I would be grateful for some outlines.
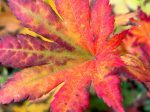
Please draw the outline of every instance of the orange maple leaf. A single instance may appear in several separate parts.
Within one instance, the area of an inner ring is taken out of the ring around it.
[[[108,0],[94,0],[89,3],[89,0],[55,0],[56,7],[62,19],[60,20],[50,7],[50,6],[41,0],[9,0],[9,4],[14,14],[21,22],[25,26],[45,37],[52,39],[54,41],[50,43],[39,40],[33,39],[32,36],[24,35],[20,35],[16,38],[11,36],[4,37],[0,42],[0,52],[3,56],[0,56],[0,62],[8,66],[24,68],[25,67],[30,67],[16,73],[7,83],[3,85],[0,91],[0,102],[4,104],[12,102],[17,102],[26,98],[34,100],[51,91],[61,84],[64,84],[55,95],[51,105],[52,112],[80,112],[84,110],[88,107],[89,103],[88,87],[91,85],[95,90],[98,96],[104,100],[108,105],[118,112],[124,112],[122,105],[122,98],[120,88],[120,77],[113,71],[125,65],[118,54],[117,55],[116,49],[120,44],[126,33],[126,31],[111,37],[109,36],[113,33],[114,25],[114,17]]]
[[[132,26],[128,33],[129,33],[126,37],[123,42],[122,47],[124,50],[125,52],[123,57],[122,55],[122,59],[125,63],[126,64],[125,69],[126,73],[130,76],[132,76],[133,79],[138,80],[138,81],[143,83],[146,87],[148,91],[148,96],[150,93],[150,80],[149,76],[150,70],[150,31],[149,33],[150,25],[150,17],[143,12],[141,11],[139,11],[139,15],[137,20],[132,19],[131,22],[136,26]]]

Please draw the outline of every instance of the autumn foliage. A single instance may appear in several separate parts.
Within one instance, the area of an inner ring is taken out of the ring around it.
[[[52,91],[56,91],[50,106],[52,112],[82,112],[89,106],[89,88],[93,87],[98,97],[103,99],[106,104],[111,107],[117,112],[125,112],[125,111],[122,105],[122,97],[120,87],[121,80],[119,75],[124,74],[134,79],[143,83],[150,90],[150,79],[149,75],[150,71],[150,34],[149,30],[150,26],[150,17],[143,12],[139,11],[136,19],[131,19],[132,26],[129,30],[125,30],[118,34],[114,34],[114,27],[115,20],[109,0],[85,0],[54,0],[54,2],[47,0],[8,0],[9,5],[13,13],[21,23],[25,27],[50,41],[45,41],[40,38],[36,38],[29,34],[8,35],[1,37],[0,44],[0,63],[7,66],[15,68],[21,68],[21,71],[14,73],[13,77],[8,80],[0,89],[0,103],[5,104],[22,101],[23,99],[36,100]]]

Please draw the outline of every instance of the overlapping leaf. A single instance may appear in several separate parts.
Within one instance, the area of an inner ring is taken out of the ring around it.
[[[1,17],[0,22],[0,35],[6,35],[9,31],[9,33],[13,33],[17,31],[17,30],[21,28],[20,24],[19,26],[19,21],[16,20],[15,16],[11,15],[13,14],[11,13],[8,11],[9,12],[4,12],[0,13],[0,19]]]
[[[140,21],[135,23],[139,26],[134,27],[130,30],[131,34],[135,36],[139,43],[143,43],[150,44],[150,38],[149,40],[150,34],[149,30],[150,26],[150,22]]]
[[[129,54],[127,55],[122,56],[122,58],[124,61],[126,65],[125,70],[129,76],[143,83],[148,89],[149,91],[150,85],[150,81],[149,77],[150,69],[150,62],[149,64],[150,58],[150,47],[149,34],[149,29],[150,25],[147,18],[148,16],[142,12],[142,14],[141,16],[141,12],[138,13],[140,13],[139,15],[140,19],[138,20],[132,20],[132,22],[137,26],[133,26],[129,31],[129,35],[126,38],[123,43],[124,44],[123,47],[125,53],[123,54]]]
[[[139,9],[138,13],[138,17],[141,18],[139,19],[145,21],[150,22],[150,15],[148,15],[145,13],[140,9]]]
[[[124,61],[126,65],[125,72],[132,78],[138,81],[143,83],[146,87],[148,91],[148,95],[150,95],[150,80],[149,75],[150,71],[150,67],[146,62],[145,64],[143,60],[138,58],[134,55],[129,54],[122,57],[122,58]]]

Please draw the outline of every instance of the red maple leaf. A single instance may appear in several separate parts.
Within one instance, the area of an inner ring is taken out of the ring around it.
[[[142,82],[145,85],[148,90],[148,96],[150,93],[150,74],[149,75],[150,71],[150,31],[149,33],[150,25],[150,17],[140,10],[139,9],[138,18],[137,20],[132,19],[131,22],[136,26],[132,26],[128,33],[129,33],[124,40],[122,46],[125,52],[124,54],[126,55],[122,56],[122,60],[124,61],[126,65],[125,68],[125,72],[134,79],[140,81],[138,82]]]
[[[120,44],[127,31],[110,37],[113,32],[114,26],[114,17],[108,0],[96,0],[89,2],[89,0],[55,0],[56,7],[62,19],[57,16],[48,4],[47,4],[41,0],[8,0],[11,8],[16,17],[21,21],[22,25],[53,41],[51,43],[40,40],[28,35],[9,36],[3,37],[0,41],[0,62],[5,65],[20,68],[28,67],[19,72],[15,73],[13,77],[5,84],[2,87],[0,91],[0,102],[4,104],[12,102],[17,102],[27,98],[33,100],[34,100],[51,91],[61,84],[64,84],[55,95],[51,105],[52,112],[80,112],[84,110],[88,107],[89,102],[88,87],[91,85],[95,90],[98,96],[104,100],[108,105],[118,112],[124,112],[122,105],[122,98],[119,85],[120,85],[120,77],[113,71],[124,65],[119,55],[117,54],[116,49]]]

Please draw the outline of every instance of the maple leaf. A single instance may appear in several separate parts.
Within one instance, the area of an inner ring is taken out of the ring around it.
[[[149,97],[150,95],[150,91],[149,93],[150,89],[150,77],[149,79],[150,68],[149,64],[148,64],[141,59],[134,55],[128,54],[124,56],[122,56],[122,60],[125,62],[126,66],[124,70],[127,74],[128,75],[135,80],[136,80],[144,84],[144,85],[148,91],[147,93]]]
[[[132,28],[130,31],[131,34],[135,36],[138,42],[138,43],[150,45],[150,41],[149,36],[150,38],[150,33],[148,29],[150,28],[150,21],[148,22],[149,21],[144,21],[138,20],[140,21],[135,21],[135,25],[136,24],[138,25],[133,27]]]
[[[115,50],[119,46],[127,31],[111,36],[109,36],[113,33],[114,25],[114,17],[108,0],[98,0],[94,1],[84,0],[55,0],[55,10],[51,9],[48,3],[41,0],[30,1],[32,0],[9,0],[9,5],[15,15],[21,22],[26,27],[42,36],[52,40],[51,42],[44,41],[33,37],[33,36],[28,35],[8,36],[2,38],[0,42],[0,51],[2,55],[0,57],[0,62],[5,65],[9,66],[22,68],[32,66],[32,67],[23,69],[15,74],[7,83],[3,85],[0,91],[0,102],[4,104],[12,102],[17,102],[26,99],[35,100],[50,92],[62,83],[62,86],[55,95],[51,105],[51,112],[82,112],[89,106],[89,98],[88,89],[91,85],[95,90],[98,96],[104,100],[108,105],[118,112],[124,112],[122,105],[122,98],[120,88],[119,86],[121,81],[115,70],[125,65]]]
[[[131,22],[136,25],[134,27],[133,25],[129,31],[129,33],[126,37],[123,42],[122,47],[124,50],[122,51],[124,55],[123,57],[122,55],[122,59],[126,65],[125,70],[125,71],[128,75],[129,76],[134,79],[138,81],[143,83],[146,87],[148,90],[148,96],[150,93],[150,81],[149,77],[150,69],[150,38],[149,40],[150,35],[149,30],[150,26],[150,22],[148,18],[150,18],[144,12],[140,11],[139,10],[138,17],[139,17],[138,20],[133,20],[132,18]]]
[[[21,26],[20,26],[18,21],[17,20],[13,14],[12,16],[12,12],[11,14],[8,10],[8,12],[2,12],[0,16],[1,17],[0,22],[0,27],[1,27],[0,31],[0,35],[3,35],[8,33],[9,32],[10,33],[14,33],[15,32],[19,29],[20,29]]]
[[[150,16],[148,15],[144,12],[143,12],[141,8],[139,8],[138,12],[138,16],[140,20],[147,21],[147,22],[150,21]]]
[[[128,24],[129,20],[130,19],[136,16],[137,14],[137,12],[133,12],[131,13],[124,14],[120,15],[117,15],[115,18],[115,25],[117,26],[121,25],[125,25]]]

